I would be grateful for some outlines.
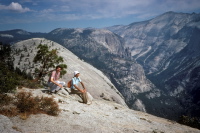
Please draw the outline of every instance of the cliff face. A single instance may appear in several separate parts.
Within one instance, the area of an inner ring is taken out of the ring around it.
[[[108,53],[112,54],[116,54],[120,56],[121,56],[124,54],[123,39],[115,34],[107,30],[99,29],[55,29],[46,36],[47,39],[53,40],[59,43],[69,49],[71,49],[78,54],[80,54],[84,53],[85,54],[84,56],[88,58],[93,58],[100,55]]]
[[[199,98],[197,98],[197,94],[199,94],[200,82],[200,51],[199,53],[200,46],[200,26],[199,28],[200,20],[200,14],[188,14],[180,13],[168,12],[157,17],[151,20],[142,22],[135,23],[125,26],[114,26],[109,29],[122,37],[125,41],[125,48],[129,48],[131,52],[131,56],[139,63],[141,64],[144,69],[146,76],[169,98],[162,101],[165,102],[166,106],[170,105],[178,107],[178,108],[175,112],[179,111],[185,114],[197,116],[199,117]],[[176,103],[176,106],[171,104]]]

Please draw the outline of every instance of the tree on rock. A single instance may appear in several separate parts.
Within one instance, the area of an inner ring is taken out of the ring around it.
[[[62,66],[61,76],[65,74],[66,72],[65,68],[67,68],[67,65],[65,64],[59,64],[59,63],[63,62],[63,58],[60,56],[58,56],[58,52],[57,49],[54,49],[50,50],[48,46],[44,44],[45,45],[42,44],[38,45],[37,49],[38,49],[36,56],[34,58],[33,62],[35,63],[39,63],[39,67],[35,69],[35,73],[36,77],[35,81],[38,81],[47,74],[53,70],[49,70],[52,69],[54,69],[56,65],[58,65]]]
[[[11,92],[14,90],[19,83],[15,73],[14,72],[13,57],[11,55],[11,48],[10,44],[4,44],[0,42],[0,93],[4,93]]]

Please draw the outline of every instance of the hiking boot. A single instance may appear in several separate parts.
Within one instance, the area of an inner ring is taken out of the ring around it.
[[[89,105],[93,103],[92,102],[88,102],[85,104]]]
[[[52,95],[54,93],[51,91],[49,91],[48,94]]]

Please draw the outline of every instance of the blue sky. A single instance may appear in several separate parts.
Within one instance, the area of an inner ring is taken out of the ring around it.
[[[31,32],[49,32],[57,28],[85,28],[89,27],[96,28],[101,28],[116,25],[126,25],[135,22],[143,21],[148,20],[169,11],[188,13],[200,13],[200,0],[0,0],[0,31],[6,30],[17,29],[22,29]]]

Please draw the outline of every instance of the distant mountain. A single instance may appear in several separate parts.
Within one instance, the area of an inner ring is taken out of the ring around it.
[[[5,43],[3,44],[8,44],[16,42],[23,40],[29,39],[31,38],[35,38],[39,37],[37,38],[43,37],[47,34],[45,33],[33,33],[29,32],[19,29],[14,29],[16,30],[1,31],[0,32],[0,42]]]
[[[177,108],[176,104],[178,104],[182,113],[188,115],[196,116],[200,117],[200,97],[198,96],[200,93],[200,27],[200,14],[188,14],[182,13],[168,12],[151,20],[142,22],[134,23],[124,26],[115,26],[107,28],[113,32],[121,36],[125,41],[125,48],[129,48],[131,52],[131,56],[139,63],[143,66],[146,75],[160,90],[164,91],[166,96],[170,96],[171,97],[168,101],[164,101],[166,105],[174,104],[174,109]],[[172,97],[177,103],[170,102]]]

